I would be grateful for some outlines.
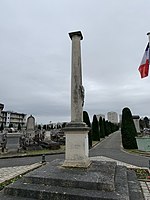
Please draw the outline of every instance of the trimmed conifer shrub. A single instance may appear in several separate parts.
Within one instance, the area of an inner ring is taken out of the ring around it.
[[[4,130],[4,126],[2,122],[0,128],[0,131],[3,131]]]
[[[110,133],[111,135],[111,122],[108,121],[108,119],[105,123],[106,127],[106,131],[105,134],[107,137]]]
[[[104,136],[106,136],[106,125],[105,118],[103,118],[103,122],[104,130]]]
[[[105,138],[105,136],[104,123],[102,117],[100,117],[99,120],[100,134],[100,138]]]
[[[93,147],[92,146],[92,135],[91,124],[88,113],[85,111],[83,111],[83,122],[85,122],[90,129],[88,134],[89,144],[89,148]]]
[[[18,128],[16,129],[21,130],[21,124],[19,122],[18,127]]]
[[[136,140],[137,133],[134,122],[132,116],[130,109],[127,107],[125,107],[122,111],[122,119],[121,130],[122,140],[122,144],[125,149],[137,149],[137,145]]]
[[[95,141],[100,141],[99,127],[98,121],[96,115],[93,116],[92,127],[92,140]]]

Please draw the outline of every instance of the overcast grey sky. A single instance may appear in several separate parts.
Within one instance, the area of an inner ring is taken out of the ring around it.
[[[71,60],[71,41],[67,33],[78,30],[82,31],[84,38],[81,43],[82,52],[83,84],[85,88],[85,103],[84,110],[88,111],[91,118],[95,114],[105,114],[110,111],[116,111],[119,115],[123,108],[127,106],[131,109],[132,113],[142,116],[150,116],[150,94],[149,90],[150,82],[150,77],[141,79],[138,70],[148,39],[147,34],[150,30],[150,0],[145,0],[64,0],[0,0],[0,102],[5,104],[4,110],[9,110],[34,115],[38,123],[44,123],[62,121],[70,121],[70,94]]]

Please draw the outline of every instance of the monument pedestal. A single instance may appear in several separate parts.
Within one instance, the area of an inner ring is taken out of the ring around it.
[[[80,123],[72,123],[72,122],[68,124],[68,125],[64,130],[66,138],[66,147],[65,158],[65,162],[63,163],[63,167],[78,167],[87,168],[91,163],[90,159],[89,158],[89,152],[88,139],[88,135],[89,129],[86,125],[86,124],[82,122]]]
[[[5,187],[4,191],[0,192],[0,199],[7,200],[37,200],[35,199],[42,200],[144,200],[140,186],[134,171],[127,170],[127,168],[122,166],[117,166],[116,162],[93,161],[88,168],[70,168],[62,167],[63,160],[55,160],[45,165],[44,166],[26,174],[23,178]]]

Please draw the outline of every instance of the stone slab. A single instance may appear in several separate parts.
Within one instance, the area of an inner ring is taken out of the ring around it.
[[[107,162],[93,161],[90,167],[86,169],[72,168],[65,168],[61,166],[64,160],[56,160],[40,168],[28,173],[22,178],[6,187],[2,194],[0,192],[0,199],[7,200],[12,200],[11,197],[17,200],[24,200],[24,198],[36,199],[43,200],[58,200],[56,199],[63,200],[136,200],[143,200],[143,196],[139,195],[142,193],[134,173],[133,171],[128,172],[127,168],[123,166],[117,166],[115,162]],[[3,196],[8,198],[3,199]],[[138,193],[139,197],[137,198]]]
[[[0,199],[3,200],[36,200],[32,198],[21,197],[17,197],[13,198],[15,197],[13,196],[4,195],[3,192],[0,192]]]
[[[135,172],[132,173],[131,169],[130,171],[129,169],[127,174],[129,187],[130,188],[129,192],[131,200],[139,200],[144,199],[144,196],[141,189],[140,182],[137,180]]]
[[[72,188],[55,186],[50,186],[38,184],[23,183],[20,181],[16,181],[18,182],[14,184],[10,187],[6,187],[5,193],[14,196],[14,200],[16,196],[17,196],[42,200],[50,200],[48,199],[55,200],[57,199],[62,200],[129,200],[129,198],[121,195],[116,192],[112,192],[93,190],[89,190],[76,188]]]
[[[68,168],[62,167],[63,161],[64,160],[55,160],[51,162],[51,163],[44,166],[43,167],[31,172],[24,176],[25,181],[29,181],[33,183],[37,183],[56,186],[58,185],[64,187],[78,188],[96,190],[100,190],[111,191],[115,190],[115,185],[114,180],[116,167],[116,163],[114,162],[102,162],[93,161],[90,167],[84,169],[82,168]]]

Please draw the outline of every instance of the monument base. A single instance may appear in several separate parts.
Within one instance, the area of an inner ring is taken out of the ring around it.
[[[66,143],[65,158],[65,162],[63,163],[63,167],[77,167],[88,168],[91,163],[90,159],[89,158],[89,148],[88,135],[89,129],[85,123],[81,122],[82,123],[76,123],[72,122],[68,124],[68,126],[63,129],[65,133],[66,139]]]
[[[27,174],[22,178],[15,182],[5,187],[4,191],[0,192],[0,199],[7,200],[36,200],[34,199],[43,200],[54,200],[58,199],[61,200],[144,200],[140,186],[134,171],[129,170],[125,167],[121,166],[117,166],[116,162],[92,161],[91,165],[87,168],[70,168],[62,167],[63,160],[55,160]]]
[[[77,160],[78,161],[72,160],[65,160],[62,166],[62,167],[66,167],[79,168],[88,168],[89,167],[91,163],[90,159],[86,159],[88,160],[79,160],[81,161]]]

